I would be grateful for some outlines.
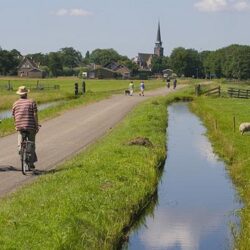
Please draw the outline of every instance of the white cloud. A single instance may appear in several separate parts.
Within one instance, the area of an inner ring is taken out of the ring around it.
[[[210,12],[229,11],[245,11],[250,10],[250,5],[249,0],[200,0],[200,1],[195,3],[194,6],[196,8],[200,11],[205,12]]]
[[[167,208],[159,208],[155,217],[149,218],[146,222],[146,227],[142,231],[139,236],[141,243],[144,245],[145,249],[171,249],[178,245],[180,249],[192,250],[199,248],[199,244],[202,237],[206,232],[214,232],[224,223],[225,217],[223,217],[224,212],[220,211],[214,214],[214,209],[210,210],[204,206],[202,209],[197,209],[193,208],[189,211],[182,210],[177,207]]]
[[[57,10],[57,11],[52,14],[55,14],[57,16],[89,16],[93,14],[94,13],[81,9],[73,8],[75,9],[63,9]]]
[[[228,6],[228,2],[227,4],[226,0],[203,0],[198,2],[194,5],[198,10],[206,12],[213,12],[225,10]]]
[[[233,9],[238,10],[236,11],[241,11],[250,10],[250,3],[248,3],[245,1],[238,1],[233,5]]]
[[[55,15],[59,16],[63,16],[68,14],[68,10],[64,9],[61,9],[57,11],[56,10]]]

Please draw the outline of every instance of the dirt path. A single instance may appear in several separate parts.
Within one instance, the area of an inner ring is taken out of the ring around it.
[[[145,97],[141,97],[137,94],[133,96],[129,96],[117,95],[105,100],[83,107],[79,107],[73,110],[64,113],[63,115],[42,123],[42,127],[37,136],[37,152],[39,160],[36,165],[37,174],[40,174],[54,168],[55,166],[79,151],[85,148],[86,146],[102,136],[116,124],[123,119],[126,114],[137,104],[148,98],[155,96],[164,95],[175,90],[165,88],[163,89],[158,89],[153,91],[147,92]],[[17,135],[14,134],[0,139],[0,198],[13,191],[20,186],[28,181],[31,181],[37,175],[29,176],[24,176],[21,172],[19,158],[17,154]],[[176,87],[181,89],[181,86]]]

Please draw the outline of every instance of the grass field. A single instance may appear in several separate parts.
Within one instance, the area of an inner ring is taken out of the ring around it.
[[[74,93],[74,83],[79,82],[79,91],[81,91],[81,80],[77,78],[68,77],[66,78],[56,78],[39,80],[39,83],[44,84],[44,86],[51,85],[49,86],[60,85],[60,90],[48,90],[36,91],[32,89],[36,86],[38,79],[33,79],[7,78],[0,78],[0,110],[10,110],[15,100],[19,98],[15,93],[18,87],[18,86],[25,85],[32,88],[29,94],[29,98],[36,100],[37,104],[52,102],[60,100],[64,100],[67,101],[59,105],[39,112],[39,119],[40,121],[54,117],[60,114],[66,110],[68,110],[80,105],[84,105],[107,98],[113,94],[123,94],[123,91],[128,88],[129,80],[85,80],[86,86],[86,93],[83,97],[80,94],[79,98],[75,98]],[[12,119],[4,119],[0,126],[0,137],[14,132],[14,125]],[[145,83],[145,93],[149,90],[165,86],[165,82],[161,80],[147,80]],[[1,85],[3,88],[8,82],[9,80],[14,89],[13,91],[9,91],[1,89]],[[193,84],[193,80],[186,80],[184,79],[179,81],[179,83],[186,84]],[[140,81],[138,80],[134,82],[136,92],[139,91],[139,87]]]
[[[239,194],[244,202],[245,206],[239,213],[242,224],[240,233],[236,238],[236,249],[243,250],[249,249],[250,243],[250,133],[246,134],[242,136],[238,129],[241,122],[250,122],[250,99],[218,98],[199,97],[192,104],[193,109],[203,120],[208,130],[208,134],[213,144],[215,150],[227,163],[228,169]],[[235,118],[236,130],[234,133],[234,120]],[[236,87],[242,88],[242,85],[236,85]]]
[[[128,87],[129,81],[127,80],[86,80],[86,93],[83,97],[80,94],[79,98],[75,98],[74,91],[74,83],[79,82],[79,91],[81,91],[81,80],[77,78],[62,78],[39,80],[39,82],[45,86],[49,85],[52,86],[56,84],[60,86],[60,90],[47,90],[37,91],[33,90],[37,83],[37,79],[30,79],[22,80],[15,78],[10,79],[10,82],[14,89],[13,91],[4,90],[0,88],[0,110],[10,110],[15,100],[19,98],[15,93],[18,87],[18,86],[25,85],[32,89],[31,90],[28,97],[35,100],[38,104],[51,102],[61,100],[67,101],[55,107],[51,107],[38,113],[40,121],[54,117],[67,110],[80,105],[85,105],[108,97],[113,94],[124,92],[122,91]],[[0,137],[14,132],[14,125],[12,119],[4,119],[0,126]],[[154,80],[152,81],[145,81],[146,91],[152,89],[165,86],[163,80]],[[4,86],[8,83],[9,79],[4,79],[0,78],[0,87]],[[134,81],[136,91],[139,91],[139,81]]]
[[[24,85],[31,89],[31,91],[29,95],[32,99],[36,100],[38,104],[43,103],[55,101],[64,99],[69,100],[74,98],[74,85],[77,81],[79,85],[79,92],[81,92],[82,80],[78,78],[68,77],[66,78],[39,79],[21,79],[17,78],[9,79],[4,79],[0,78],[0,110],[10,109],[13,103],[18,97],[15,93],[19,86]],[[124,90],[128,88],[129,80],[84,80],[86,84],[87,95],[91,93],[100,93],[98,94],[107,93],[105,94],[123,93],[123,89]],[[164,86],[164,82],[161,80],[149,80],[145,82],[146,90],[148,90]],[[37,81],[44,86],[50,86],[59,85],[61,89],[57,90],[33,90],[37,85]],[[8,83],[9,80],[14,91],[8,91],[4,88]],[[140,81],[134,81],[135,88],[138,92]]]
[[[120,241],[123,235],[123,229],[130,224],[133,217],[154,193],[159,177],[159,171],[158,166],[164,162],[166,151],[167,104],[175,100],[177,96],[172,96],[147,101],[139,106],[119,125],[108,135],[96,144],[91,146],[87,151],[78,155],[61,166],[58,171],[45,175],[10,196],[1,201],[0,214],[0,244],[3,249],[114,249]],[[132,140],[138,137],[147,137],[154,145],[147,147],[127,144]]]

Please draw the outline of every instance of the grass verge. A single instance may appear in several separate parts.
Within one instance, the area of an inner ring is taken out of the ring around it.
[[[239,211],[239,215],[241,219],[241,227],[240,232],[234,233],[237,235],[235,241],[236,249],[241,250],[249,249],[250,243],[250,156],[249,152],[250,146],[250,134],[241,135],[238,129],[241,122],[248,121],[250,120],[250,112],[249,108],[250,104],[250,100],[226,98],[209,98],[201,97],[192,102],[192,108],[203,120],[208,130],[208,135],[212,141],[214,150],[227,162],[228,169],[237,190],[245,204],[244,208]],[[234,116],[235,118],[236,129],[234,133]]]
[[[159,178],[159,172],[157,166],[165,160],[166,146],[167,104],[186,94],[175,94],[170,96],[150,100],[140,105],[118,126],[100,141],[61,166],[55,173],[48,174],[40,177],[34,183],[27,185],[15,193],[1,200],[0,215],[0,241],[1,249],[115,249],[123,235],[123,230],[126,226],[131,224],[131,219],[144,205],[154,192]],[[147,137],[154,146],[127,145],[137,137]]]

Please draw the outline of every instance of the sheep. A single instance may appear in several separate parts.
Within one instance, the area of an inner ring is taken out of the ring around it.
[[[239,127],[239,130],[243,136],[244,132],[250,131],[250,123],[244,122],[246,123],[241,123]]]

